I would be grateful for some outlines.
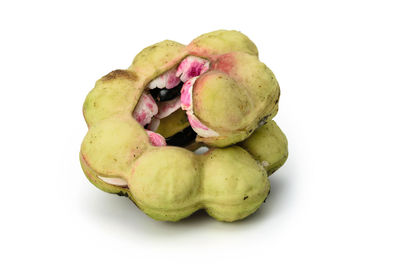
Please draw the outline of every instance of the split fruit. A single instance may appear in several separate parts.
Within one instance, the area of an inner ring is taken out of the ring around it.
[[[199,209],[204,209],[210,215],[218,220],[231,222],[242,219],[255,212],[269,194],[270,188],[268,176],[284,164],[288,155],[286,137],[272,119],[278,111],[280,88],[274,75],[258,58],[257,48],[251,40],[240,32],[220,30],[202,35],[195,39],[187,46],[167,40],[145,48],[135,58],[128,70],[115,70],[98,80],[86,98],[83,108],[83,113],[89,129],[81,145],[80,158],[82,168],[89,181],[106,192],[127,196],[145,213],[157,220],[177,221],[188,216]]]

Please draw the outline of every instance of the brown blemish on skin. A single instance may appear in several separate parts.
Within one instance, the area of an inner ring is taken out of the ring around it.
[[[101,80],[103,81],[107,81],[119,78],[123,78],[133,80],[137,80],[138,78],[136,74],[132,72],[127,70],[123,70],[117,69],[102,77]]]
[[[120,191],[116,193],[118,195],[124,197],[129,197],[129,194],[126,192]]]

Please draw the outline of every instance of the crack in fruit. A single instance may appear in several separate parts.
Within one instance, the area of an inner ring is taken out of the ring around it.
[[[202,123],[195,115],[193,109],[193,87],[195,83],[195,82],[199,76],[196,77],[193,77],[187,81],[185,83],[182,88],[181,99],[181,105],[183,110],[185,110],[190,124],[193,129],[199,136],[204,137],[215,137],[220,135],[215,131],[209,128]]]
[[[171,100],[179,96],[183,84],[181,81],[176,87],[169,89],[162,89],[158,88],[152,89],[151,88],[150,93],[155,100],[159,102],[161,102]]]
[[[193,143],[196,137],[196,134],[191,127],[188,127],[183,130],[184,131],[179,132],[172,136],[166,139],[166,141],[167,145],[184,147],[189,145],[189,144]]]
[[[159,105],[159,109],[158,107],[159,112],[154,116],[159,119],[165,118],[177,110],[181,107],[181,102],[180,97],[177,97],[173,99],[168,101],[162,102]]]
[[[100,179],[106,183],[113,185],[122,187],[127,188],[128,188],[128,184],[125,179],[114,177],[108,177],[98,176]]]
[[[192,95],[193,85],[198,77],[209,70],[210,64],[208,60],[194,56],[188,56],[183,59],[177,68],[170,69],[151,81],[147,87],[148,89],[144,91],[134,111],[133,116],[140,124],[146,128],[152,144],[157,145],[164,145],[165,141],[161,141],[162,135],[157,136],[157,141],[152,140],[153,133],[156,131],[160,123],[160,120],[170,115],[180,108],[186,111],[187,118],[191,126],[190,136],[195,139],[197,134],[203,137],[219,136],[219,134],[202,123],[195,115],[193,111]],[[169,145],[183,146],[187,142],[185,134],[176,133],[175,139],[168,138],[168,140],[175,140],[165,143]],[[178,137],[185,138],[181,142],[175,141]],[[181,132],[189,133],[187,129]]]
[[[237,31],[220,30],[199,36],[186,46],[170,40],[159,42],[144,49],[135,57],[128,70],[115,70],[98,80],[86,98],[83,107],[83,114],[89,129],[80,148],[80,163],[85,174],[92,183],[103,191],[128,197],[143,211],[156,220],[177,221],[189,216],[199,209],[203,209],[211,216],[218,220],[231,222],[245,218],[257,210],[270,192],[269,176],[284,164],[288,156],[287,139],[272,118],[277,114],[280,88],[273,73],[259,60],[257,47],[248,37]]]

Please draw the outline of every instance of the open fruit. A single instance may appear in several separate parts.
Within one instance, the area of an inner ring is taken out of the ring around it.
[[[268,175],[275,171],[287,160],[287,139],[272,119],[277,114],[280,90],[274,74],[259,60],[256,46],[241,32],[220,30],[203,35],[194,40],[187,46],[167,40],[148,47],[140,52],[127,70],[116,70],[101,78],[86,98],[83,111],[89,130],[81,145],[80,160],[85,174],[92,183],[104,191],[129,197],[145,213],[158,220],[176,221],[188,216],[198,209],[204,209],[214,218],[224,221],[234,221],[244,218],[256,210],[270,193]]]

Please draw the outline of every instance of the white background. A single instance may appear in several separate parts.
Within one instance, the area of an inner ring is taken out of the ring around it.
[[[400,241],[399,107],[400,25],[398,1],[236,1],[171,1],[114,1],[104,2],[64,1],[2,1],[0,5],[1,47],[0,51],[1,173],[0,266],[165,266],[400,266]],[[276,120],[288,137],[290,156],[284,167],[271,177],[272,188],[270,197],[255,214],[243,221],[231,224],[218,222],[204,214],[199,214],[178,223],[157,222],[144,215],[128,199],[104,193],[89,183],[80,168],[78,157],[80,144],[87,130],[81,111],[84,98],[98,78],[115,69],[128,67],[136,54],[145,47],[166,38],[188,44],[197,35],[218,29],[237,29],[248,35],[258,46],[260,57],[275,73],[281,87],[280,109]]]

